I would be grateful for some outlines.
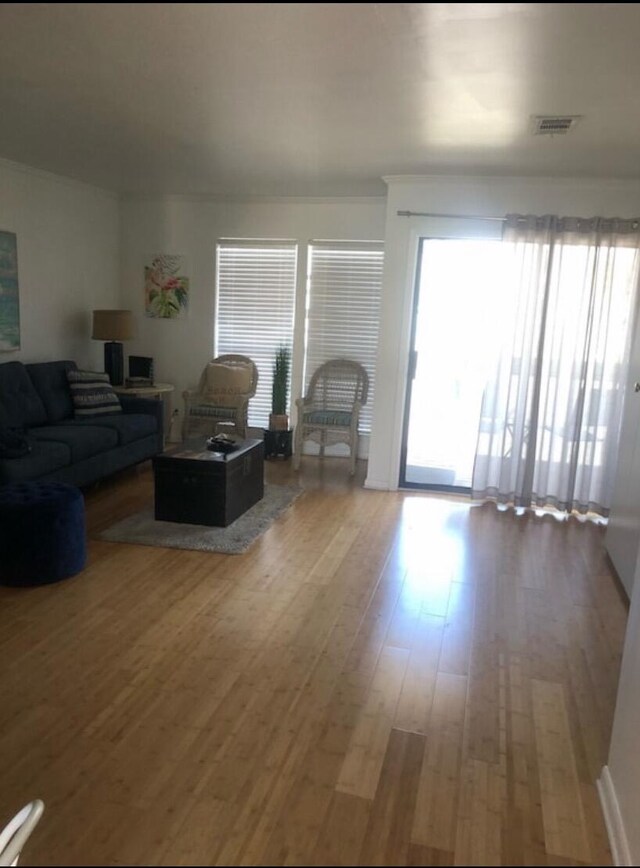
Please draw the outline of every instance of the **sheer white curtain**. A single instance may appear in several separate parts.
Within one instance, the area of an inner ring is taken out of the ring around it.
[[[638,274],[639,227],[636,221],[510,216],[504,225],[505,259],[510,289],[502,318],[504,339],[496,351],[496,362],[484,392],[472,485],[472,497],[522,506],[554,506],[562,510],[593,511],[607,516],[611,501]]]

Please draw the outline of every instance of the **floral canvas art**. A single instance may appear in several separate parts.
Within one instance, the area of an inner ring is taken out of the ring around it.
[[[151,265],[145,267],[145,312],[147,316],[155,318],[166,318],[175,319],[186,315],[188,306],[189,288],[189,278],[185,276],[186,267],[185,257],[178,255],[160,254],[152,257]]]
[[[0,351],[20,350],[19,286],[18,281],[17,246],[16,234],[5,231],[0,231]]]

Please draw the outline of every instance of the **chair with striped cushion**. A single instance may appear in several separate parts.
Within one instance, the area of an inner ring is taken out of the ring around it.
[[[360,363],[347,359],[336,359],[323,363],[313,374],[305,397],[297,400],[298,416],[295,439],[294,469],[298,469],[304,441],[308,439],[318,442],[320,446],[320,456],[324,458],[325,446],[345,442],[350,448],[350,474],[354,474],[357,455],[359,434],[358,429],[361,408],[367,403],[369,380],[367,372]]]
[[[184,404],[184,414],[182,431],[183,441],[198,434],[211,435],[216,434],[216,425],[220,422],[231,422],[235,427],[235,431],[241,439],[246,437],[249,401],[255,395],[258,382],[258,370],[254,362],[247,356],[235,354],[224,354],[210,361],[202,373],[197,389],[183,392]]]

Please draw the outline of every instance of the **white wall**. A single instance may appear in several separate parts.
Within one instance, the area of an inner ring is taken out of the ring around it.
[[[64,178],[0,159],[0,230],[15,232],[17,237],[20,301],[21,345],[20,351],[0,352],[0,363],[15,360],[26,362],[72,358],[81,366],[103,368],[103,344],[90,340],[92,309],[116,307],[119,294],[119,204],[116,195]]]
[[[122,306],[134,309],[137,325],[137,339],[125,345],[125,353],[153,356],[156,380],[174,384],[173,407],[182,411],[182,390],[195,386],[206,363],[213,355],[215,266],[216,241],[222,237],[296,239],[299,245],[296,309],[297,339],[294,348],[295,361],[299,361],[302,349],[307,262],[307,244],[312,239],[380,240],[384,237],[385,199],[330,199],[239,201],[228,202],[177,196],[145,199],[132,198],[123,201],[121,213],[122,223]],[[190,280],[190,298],[188,315],[183,319],[165,321],[144,316],[143,268],[153,253],[170,253],[186,255]],[[301,395],[302,385],[299,376],[292,383],[293,398]],[[179,428],[174,428],[174,439]]]
[[[601,795],[616,864],[640,865],[640,829],[639,816],[640,794],[640,560],[639,560],[634,583],[626,634],[608,763],[600,783]]]
[[[394,490],[398,485],[402,428],[405,399],[411,313],[414,288],[418,238],[420,234],[459,237],[472,231],[494,231],[495,224],[480,221],[456,220],[429,221],[396,216],[398,210],[474,216],[503,216],[508,213],[529,213],[585,216],[636,217],[640,212],[640,182],[627,181],[527,178],[460,178],[434,177],[387,178],[388,189],[385,240],[385,259],[381,311],[381,326],[376,375],[376,391],[373,410],[373,428],[369,451],[367,487]]]

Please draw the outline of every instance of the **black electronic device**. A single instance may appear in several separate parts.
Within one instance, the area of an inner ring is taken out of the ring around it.
[[[148,380],[151,386],[154,382],[154,366],[152,357],[132,356],[129,356],[129,378],[135,380]]]

